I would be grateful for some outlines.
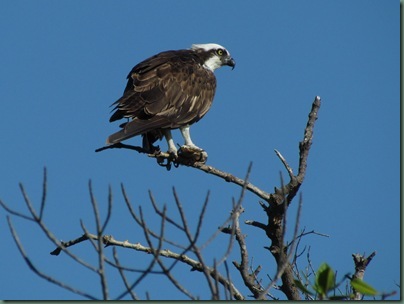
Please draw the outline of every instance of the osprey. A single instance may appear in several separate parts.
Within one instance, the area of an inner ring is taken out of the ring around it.
[[[198,151],[204,151],[192,142],[190,135],[190,125],[200,120],[208,111],[212,104],[216,87],[216,79],[213,72],[218,68],[225,65],[235,68],[235,62],[228,51],[221,45],[210,43],[208,44],[195,44],[189,49],[165,51],[151,57],[137,64],[130,72],[127,77],[128,81],[122,97],[113,103],[115,111],[111,117],[110,122],[126,118],[130,119],[121,125],[121,130],[109,136],[107,140],[108,145],[115,144],[132,137],[139,135],[143,135],[143,148],[149,151],[154,151],[153,143],[164,136],[168,144],[168,152],[177,156],[177,150],[170,131],[179,128],[187,148]]]

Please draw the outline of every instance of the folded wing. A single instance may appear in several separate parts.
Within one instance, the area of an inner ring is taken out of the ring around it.
[[[128,83],[122,97],[114,103],[115,111],[109,121],[114,121],[128,117],[130,121],[122,125],[122,129],[108,137],[107,144],[117,143],[134,136],[154,131],[159,132],[164,129],[174,129],[194,123],[203,117],[209,109],[212,103],[216,87],[216,80],[213,72],[206,69],[198,62],[198,58],[188,50],[162,52],[148,59],[134,67],[128,76]]]

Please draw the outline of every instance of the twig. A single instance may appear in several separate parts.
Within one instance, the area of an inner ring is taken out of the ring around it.
[[[26,205],[31,214],[31,217],[26,218],[26,216],[14,211],[11,213],[27,219],[29,219],[37,223],[44,233],[53,244],[62,250],[71,258],[86,268],[97,273],[97,269],[84,261],[64,248],[62,244],[63,242],[59,241],[54,235],[46,226],[41,219],[36,213],[32,203],[29,198],[22,183],[20,183],[19,186],[24,199]],[[46,187],[42,188],[46,191]],[[7,207],[10,211],[12,209]],[[47,196],[43,194],[43,197]]]
[[[132,289],[133,287],[130,286],[124,273],[123,268],[120,264],[116,248],[115,246],[113,249],[113,257],[119,273],[121,277],[126,289],[131,296],[132,300],[139,300],[139,299]]]
[[[244,235],[242,234],[238,219],[240,215],[244,210],[241,206],[234,213],[235,232],[236,240],[239,246],[240,252],[241,262],[239,263],[233,261],[233,264],[240,273],[244,283],[247,287],[253,294],[254,298],[258,298],[260,294],[261,289],[259,285],[255,284],[254,277],[250,275],[249,270],[248,264],[249,262],[247,246],[246,244]]]
[[[148,154],[149,151],[138,146],[134,146],[121,143],[117,143],[115,144],[106,146],[96,149],[95,152],[100,152],[108,149],[112,149],[116,148],[120,149],[121,148],[133,150],[138,152]]]
[[[192,270],[203,272],[204,268],[200,262],[194,260],[189,258],[186,253],[193,245],[192,241],[187,248],[183,246],[177,245],[178,248],[182,248],[184,249],[182,253],[174,253],[169,250],[162,250],[159,254],[162,256],[174,259],[175,260],[168,270],[172,269],[176,263],[181,262],[190,265]],[[240,292],[236,289],[234,285],[219,274],[218,278],[220,283],[226,288],[231,289],[234,298],[239,300],[244,298]],[[121,186],[124,197],[124,199],[132,216],[139,225],[142,226],[142,222],[140,218],[138,218],[133,209],[123,186],[122,184]],[[159,216],[163,214],[157,207],[156,203],[151,192],[149,192],[152,203],[155,209],[160,211],[156,212]],[[152,249],[148,247],[139,247],[140,244],[136,244],[137,246],[136,250],[140,249],[141,250],[150,253]],[[172,225],[174,225],[182,231],[185,232],[184,224],[180,225],[173,221]],[[214,274],[214,270],[211,269],[205,265],[206,269],[208,269],[211,276]],[[146,227],[151,236],[153,232],[147,227]],[[164,241],[168,243],[173,243],[165,238]],[[207,203],[208,195],[205,200],[204,205],[208,204]],[[130,243],[126,242],[125,246],[134,246],[132,245],[127,245]],[[206,207],[202,207],[202,213],[205,213],[203,211]],[[203,218],[202,214],[200,214],[199,219]],[[111,244],[113,244],[113,239],[111,239]],[[158,239],[157,233],[155,237]],[[199,227],[202,224],[198,224]],[[116,245],[120,245],[118,242]],[[166,219],[168,218],[166,215]]]
[[[25,215],[10,208],[1,200],[0,199],[0,204],[4,210],[5,209],[9,214],[11,214],[29,221],[35,222],[37,221],[33,218],[29,216]]]
[[[192,248],[193,253],[196,255],[201,266],[202,270],[207,282],[212,295],[215,295],[217,292],[211,279],[211,274],[208,270],[206,264],[200,251],[196,244],[197,241],[196,236],[192,236],[192,235],[189,228],[186,217],[179,199],[175,191],[173,189],[174,193],[175,203],[180,214],[182,225],[184,228],[184,232],[189,242],[189,248]],[[201,218],[203,218],[203,212],[200,216],[199,224],[200,223],[201,225]]]
[[[208,204],[210,195],[210,191],[208,191],[204,203],[203,203],[201,212],[199,214],[198,222],[195,230],[194,237],[195,243],[199,238],[200,233],[202,230],[202,225],[205,214]],[[175,188],[173,188],[174,194],[176,196],[177,196],[177,192],[176,194]]]
[[[305,232],[305,230],[304,230],[297,236],[295,237],[297,238],[291,241],[298,240],[299,240],[304,236],[306,236],[310,234],[313,234],[324,237],[330,237],[329,235],[317,232],[314,230],[308,231],[310,232]],[[292,242],[287,245],[287,249],[292,243]]]
[[[43,187],[42,193],[42,197],[41,201],[40,210],[39,219],[42,220],[44,210],[45,206],[47,190],[47,171],[45,166],[44,170]]]
[[[246,189],[248,189],[248,180],[250,172],[252,167],[252,163],[250,163],[247,173],[242,192],[241,192],[239,200],[237,204],[233,209],[233,219],[234,231],[231,232],[234,233],[240,250],[240,255],[241,259],[240,264],[234,261],[233,264],[240,273],[244,283],[247,287],[253,294],[255,298],[259,297],[260,293],[262,289],[260,285],[255,283],[255,276],[249,273],[249,264],[248,251],[244,236],[241,231],[239,220],[240,215],[244,212],[244,208],[241,205]]]
[[[103,295],[103,300],[109,300],[108,290],[108,286],[106,277],[105,268],[103,245],[102,238],[103,228],[106,224],[110,217],[110,213],[104,222],[104,225],[101,225],[101,221],[100,217],[97,203],[92,190],[91,179],[89,182],[89,188],[90,198],[91,204],[93,208],[93,212],[95,219],[98,245],[96,249],[98,256],[98,261],[99,267],[97,272],[100,278]],[[111,208],[109,206],[108,211],[110,212]],[[108,195],[111,197],[111,194]],[[111,206],[111,204],[108,205]]]
[[[230,288],[224,288],[225,294],[225,298],[226,300],[230,300],[233,299],[233,290]],[[226,272],[226,277],[228,282],[232,282],[230,275],[230,273],[227,261],[225,259],[224,264],[224,265]],[[227,291],[229,291],[229,296],[227,296]]]
[[[149,197],[153,207],[156,213],[161,217],[163,214],[163,213],[158,207],[155,200],[153,195],[151,191],[149,189]],[[183,232],[184,231],[184,227],[180,225],[175,221],[169,217],[166,216],[166,221],[171,224],[178,229]]]
[[[156,263],[156,259],[155,256],[146,268],[138,278],[123,292],[116,298],[116,300],[120,300],[124,297],[129,293],[131,293],[134,288],[150,273],[152,273],[153,268]],[[108,236],[108,245],[113,245],[120,246],[116,244],[122,244],[124,248],[130,244],[131,245],[128,241],[121,242],[118,241],[118,242],[114,240],[112,236]],[[150,253],[152,249],[141,246],[139,243],[133,246],[137,247],[140,246],[139,249],[143,249],[144,252]],[[114,242],[116,243],[115,245]],[[131,248],[134,249],[136,248]]]
[[[164,237],[165,225],[165,220],[166,208],[164,208],[163,213],[161,224],[160,232],[160,236],[158,240],[158,244],[157,249],[154,249],[151,241],[149,235],[147,225],[144,219],[142,209],[143,208],[139,207],[139,212],[142,225],[145,237],[152,251],[151,253],[155,256],[154,257],[166,276],[178,290],[190,298],[190,299],[195,300],[196,298],[177,281],[172,274],[170,270],[169,272],[161,260],[159,256],[159,252],[161,251],[162,246]]]
[[[125,202],[132,217],[139,226],[142,227],[141,221],[139,217],[138,217],[133,209],[129,199],[126,192],[125,188],[123,184],[121,184],[121,189],[124,199]],[[162,212],[158,209],[151,191],[149,191],[149,194],[150,200],[156,213],[160,216],[162,215]],[[166,216],[166,221],[181,231],[185,230],[182,226],[178,225],[175,221],[170,218]],[[181,249],[185,249],[185,247],[179,244],[165,238],[165,242],[174,246]],[[159,238],[158,234],[148,228],[149,229],[148,233],[152,236],[157,239]]]
[[[108,224],[112,214],[112,204],[113,206],[112,191],[110,184],[108,187],[108,201],[107,199],[108,204],[107,215],[102,226],[101,230],[101,234],[103,234]]]
[[[153,248],[144,246],[139,243],[134,244],[127,241],[122,241],[116,240],[113,236],[109,235],[102,236],[103,243],[107,246],[115,246],[132,249],[136,251],[144,252],[150,254],[154,252]],[[179,254],[174,252],[167,249],[164,249],[154,253],[160,256],[172,259],[177,260],[190,266],[194,270],[202,272],[203,268],[200,262],[193,259],[184,254]],[[220,283],[227,288],[230,289],[233,294],[235,299],[239,300],[243,300],[245,298],[243,296],[232,283],[225,278],[219,274],[215,274],[214,270],[206,266],[211,276],[217,277]],[[98,240],[97,235],[92,234],[88,233],[87,235],[88,239]],[[127,291],[120,295],[117,299],[121,299],[128,293]],[[143,271],[146,273],[151,272],[147,269]],[[133,283],[130,287],[133,289]]]
[[[53,277],[47,275],[37,269],[31,260],[27,255],[12,224],[11,220],[9,216],[7,216],[7,219],[10,231],[19,251],[25,261],[30,269],[36,274],[40,277],[56,285],[61,287],[74,293],[82,296],[91,300],[97,300],[97,298],[89,294],[78,289],[74,288],[69,285],[66,284],[61,281],[57,280]]]
[[[84,241],[88,240],[89,236],[87,234],[83,234],[83,235],[77,238],[67,242],[61,242],[60,246],[59,246],[54,250],[49,254],[54,255],[56,256],[60,254],[63,248],[67,248],[71,246],[75,245]]]
[[[275,149],[276,150],[274,150],[276,154],[283,164],[289,175],[290,179],[293,179],[294,177],[293,171],[292,169],[288,164],[286,160],[279,151]]]

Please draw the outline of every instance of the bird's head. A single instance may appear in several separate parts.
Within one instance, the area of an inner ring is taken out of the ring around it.
[[[212,71],[222,66],[226,65],[232,67],[233,70],[235,66],[235,60],[231,56],[228,50],[221,45],[212,43],[206,44],[193,44],[191,49],[198,53],[204,60],[204,66]]]

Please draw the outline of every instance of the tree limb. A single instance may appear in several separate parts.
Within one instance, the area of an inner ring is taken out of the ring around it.
[[[355,274],[352,276],[362,281],[367,267],[368,265],[376,254],[376,251],[375,251],[366,258],[364,255],[358,254],[352,254],[355,266]],[[355,290],[353,290],[354,296],[354,300],[361,300],[363,299],[363,295]]]

